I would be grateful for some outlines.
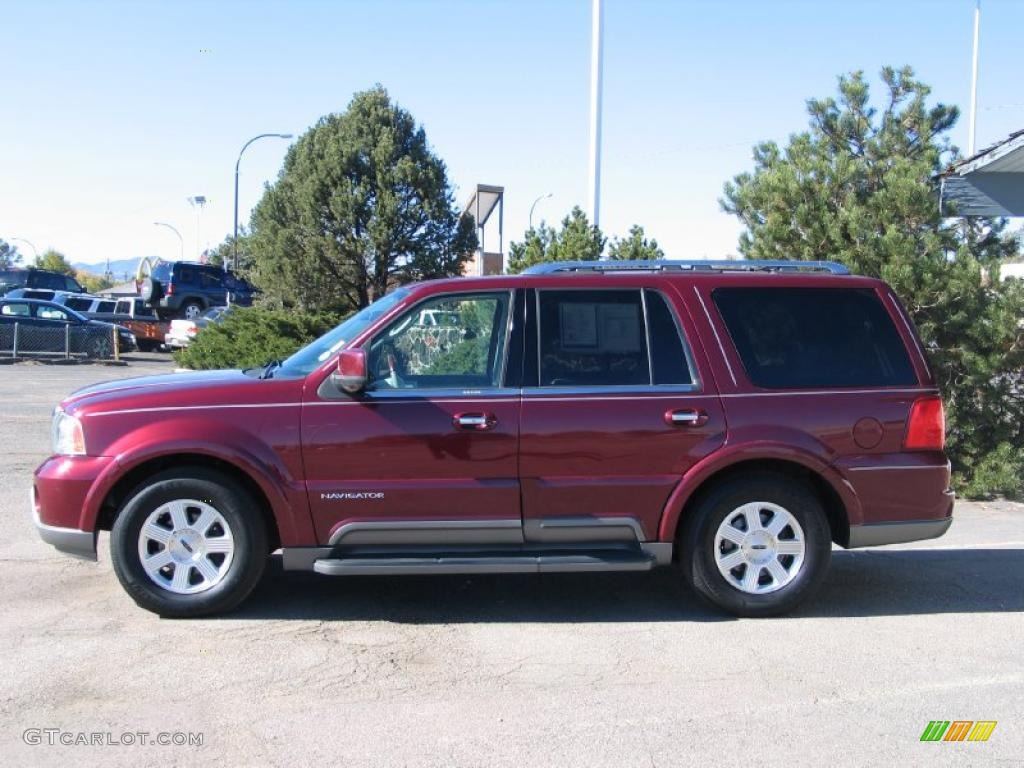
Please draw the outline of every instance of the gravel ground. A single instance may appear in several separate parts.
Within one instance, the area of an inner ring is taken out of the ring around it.
[[[822,765],[1024,765],[1024,505],[959,503],[951,532],[934,542],[836,554],[825,588],[795,616],[770,620],[733,620],[707,610],[682,588],[671,571],[639,574],[338,579],[282,572],[276,560],[250,600],[230,617],[197,621],[162,620],[137,608],[117,585],[102,536],[99,565],[63,557],[37,539],[28,515],[26,492],[31,472],[48,452],[49,411],[62,395],[93,381],[172,370],[167,355],[135,355],[127,366],[0,365],[0,521],[6,534],[0,545],[0,752],[6,765],[143,765],[673,766],[699,764]],[[23,735],[28,728],[51,728],[74,734],[202,733],[203,745],[56,745],[27,745]],[[919,738],[929,720],[998,720],[986,743],[920,743]]]

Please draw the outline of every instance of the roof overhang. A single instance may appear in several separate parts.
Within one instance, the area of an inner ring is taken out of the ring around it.
[[[1024,217],[1024,129],[1011,135],[1007,139],[953,165],[939,176],[941,186],[940,205],[944,210],[949,205],[949,213],[960,216]]]
[[[500,186],[478,184],[466,205],[464,211],[473,215],[477,227],[483,227],[486,223],[494,209],[502,198],[504,188]]]

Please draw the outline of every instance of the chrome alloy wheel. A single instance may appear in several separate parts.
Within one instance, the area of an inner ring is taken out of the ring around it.
[[[149,578],[160,587],[175,594],[193,594],[206,591],[222,581],[231,565],[235,546],[231,530],[223,516],[208,503],[193,499],[179,499],[163,503],[147,517],[139,533],[138,552],[142,566]]]
[[[768,502],[751,502],[742,505],[727,515],[718,528],[715,538],[715,560],[719,571],[730,585],[748,594],[767,594],[783,588],[797,576],[804,562],[806,543],[803,531],[794,516],[782,506]]]

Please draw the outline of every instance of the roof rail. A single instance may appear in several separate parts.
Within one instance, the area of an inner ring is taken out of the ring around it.
[[[826,261],[772,260],[723,260],[692,261],[672,260],[633,261],[625,260],[580,261],[551,262],[534,265],[525,270],[520,274],[549,274],[561,272],[595,272],[600,273],[638,271],[680,271],[795,272],[825,272],[835,275],[850,275],[849,269],[842,264]]]

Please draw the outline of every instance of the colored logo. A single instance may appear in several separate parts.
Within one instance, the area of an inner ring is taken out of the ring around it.
[[[930,721],[921,736],[919,741],[987,741],[998,721]]]

